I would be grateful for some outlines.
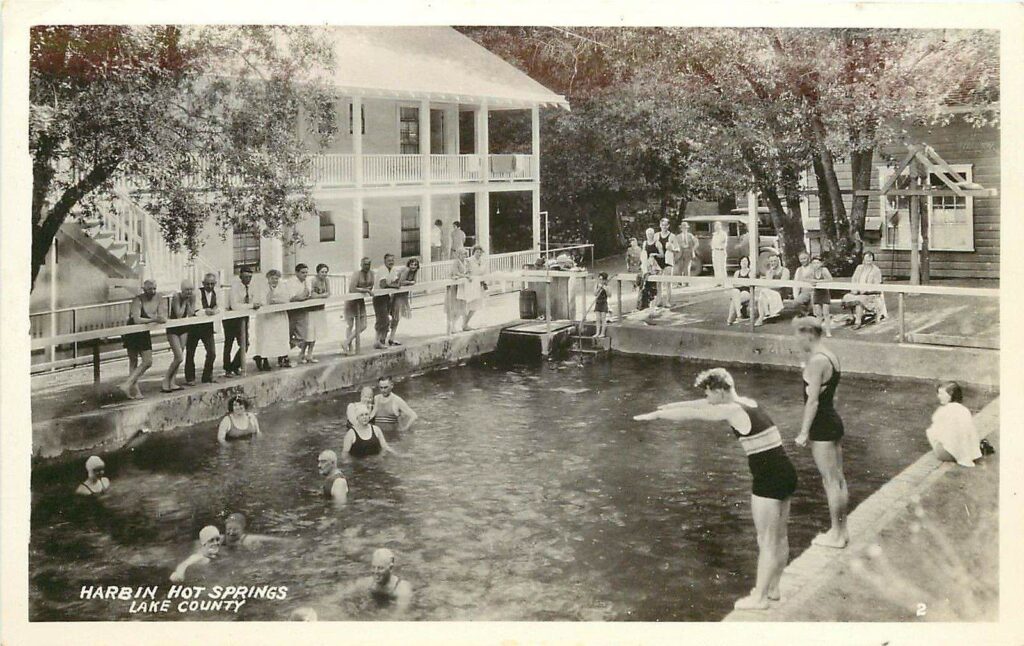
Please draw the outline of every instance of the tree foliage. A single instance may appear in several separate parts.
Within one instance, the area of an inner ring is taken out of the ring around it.
[[[299,112],[318,113],[334,95],[325,79],[333,68],[331,44],[322,32],[311,28],[134,26],[40,26],[31,30],[29,143],[33,166],[32,241],[32,277],[33,283],[60,226],[70,217],[84,217],[105,207],[118,183],[131,182],[137,202],[155,217],[169,246],[199,252],[205,227],[211,222],[222,235],[236,227],[275,235],[314,212],[309,175],[310,154],[333,134],[329,128],[300,132]]]

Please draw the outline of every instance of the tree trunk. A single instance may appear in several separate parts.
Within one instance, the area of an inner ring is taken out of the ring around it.
[[[824,126],[819,117],[813,116],[811,120],[812,132],[815,138],[816,148],[814,156],[818,158],[820,164],[815,166],[816,174],[819,166],[824,176],[818,179],[824,182],[831,203],[833,219],[837,230],[837,239],[848,236],[849,226],[845,205],[836,173],[834,159],[831,152],[827,147],[826,141],[827,137]]]
[[[799,253],[804,249],[804,230],[798,195],[794,206],[791,199],[787,195],[788,214],[775,186],[767,185],[762,185],[758,188],[768,203],[769,212],[773,225],[778,233],[783,263],[793,271],[799,264]]]
[[[852,186],[854,190],[870,190],[872,171],[873,149],[866,150],[856,151],[851,153]],[[853,195],[850,219],[851,236],[862,246],[867,211],[870,197]]]
[[[817,155],[812,156],[812,162],[818,194],[817,194],[819,205],[819,224],[822,234],[831,242],[834,247],[837,242],[838,238],[836,225],[833,213],[832,204],[827,186],[824,180],[825,172]]]

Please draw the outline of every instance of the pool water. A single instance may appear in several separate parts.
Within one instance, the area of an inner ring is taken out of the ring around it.
[[[312,606],[322,619],[390,619],[392,611],[345,592],[344,587],[368,572],[371,550],[386,545],[398,554],[396,573],[415,587],[411,618],[440,620],[718,620],[755,584],[756,543],[749,511],[750,476],[740,447],[725,425],[701,422],[637,424],[630,418],[663,402],[698,397],[690,384],[703,365],[662,358],[615,356],[580,365],[573,361],[517,368],[480,362],[401,380],[396,389],[420,415],[421,422],[392,443],[401,454],[341,464],[352,488],[348,505],[338,510],[322,500],[315,458],[321,449],[342,447],[344,405],[355,399],[354,393],[333,394],[259,410],[263,438],[219,446],[214,423],[151,436],[134,450],[106,456],[113,491],[101,507],[68,496],[81,477],[81,462],[34,472],[30,570],[31,620],[208,619],[277,620],[299,606]],[[206,580],[232,585],[286,585],[285,601],[251,600],[236,613],[131,615],[128,602],[78,600],[80,585],[163,585],[177,562],[189,555],[199,529],[237,511],[248,514],[251,532],[291,537],[291,542],[250,553],[223,553]],[[846,471],[853,506],[929,449],[923,433],[936,403],[932,385],[844,377],[837,404],[847,424]],[[798,372],[750,368],[733,370],[740,394],[757,398],[779,424],[800,477],[790,527],[792,556],[797,556],[828,523],[826,502],[809,451],[793,446],[801,414],[801,380]]]

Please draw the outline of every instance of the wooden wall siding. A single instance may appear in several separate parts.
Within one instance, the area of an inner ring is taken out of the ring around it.
[[[973,164],[973,180],[987,188],[1000,189],[1000,132],[998,128],[974,128],[959,119],[942,128],[911,128],[910,140],[930,144],[949,164]],[[931,276],[941,278],[999,278],[1000,228],[999,229],[1000,196],[992,198],[975,198],[973,203],[974,213],[974,252],[930,252]],[[909,275],[909,251],[894,251],[879,249],[881,241],[869,237],[869,247],[878,250],[878,261],[887,277],[905,277]],[[840,162],[836,168],[841,187],[848,188],[852,187],[851,170],[848,163]],[[904,145],[887,146],[882,152],[899,162],[907,152]],[[878,198],[869,198],[868,217],[878,217],[880,213]],[[872,188],[879,188],[877,166],[885,162],[876,154],[872,176]],[[818,211],[817,197],[811,194],[808,198],[808,214],[817,217]],[[853,196],[846,196],[847,210],[851,208]]]

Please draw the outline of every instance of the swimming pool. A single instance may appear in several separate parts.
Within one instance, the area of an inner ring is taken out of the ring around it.
[[[264,437],[220,448],[213,423],[152,436],[134,451],[105,456],[115,492],[99,510],[77,505],[66,496],[80,479],[81,464],[40,468],[34,473],[30,578],[31,620],[206,619],[276,620],[298,606],[314,606],[322,619],[388,619],[390,612],[339,594],[340,586],[368,573],[370,551],[383,545],[398,554],[397,573],[415,586],[412,618],[436,620],[718,620],[754,585],[756,544],[749,515],[749,478],[745,457],[732,435],[719,423],[637,424],[630,418],[663,402],[699,396],[689,385],[703,365],[662,358],[615,356],[582,365],[570,361],[515,368],[480,361],[399,381],[396,389],[421,416],[421,422],[393,444],[403,454],[342,465],[352,489],[348,505],[339,512],[319,498],[318,451],[342,446],[344,405],[356,396],[345,392],[277,406],[259,412]],[[253,532],[295,537],[287,546],[219,559],[214,576],[229,584],[289,586],[286,601],[250,601],[236,614],[128,615],[129,603],[78,600],[79,585],[164,585],[177,562],[189,554],[199,529],[235,511],[246,512]],[[929,448],[923,433],[935,404],[932,385],[845,377],[839,392],[839,408],[847,423],[846,464],[852,508]],[[793,446],[801,409],[799,372],[734,368],[739,393],[759,399],[780,425],[802,482],[793,503],[790,538],[794,558],[827,523],[827,507],[810,454]],[[965,403],[979,409],[983,394]]]

